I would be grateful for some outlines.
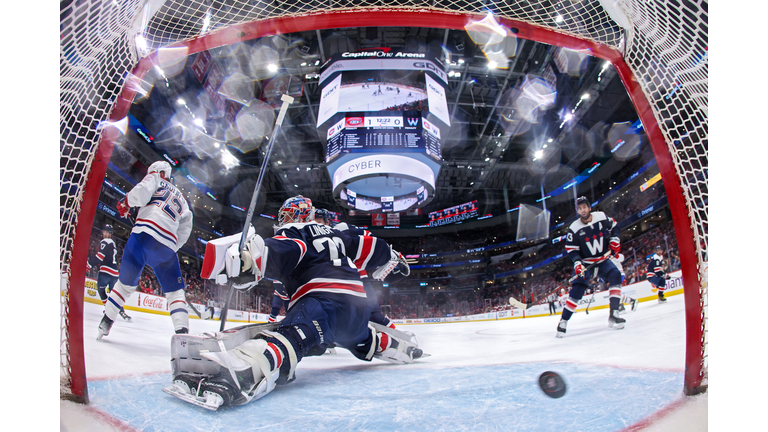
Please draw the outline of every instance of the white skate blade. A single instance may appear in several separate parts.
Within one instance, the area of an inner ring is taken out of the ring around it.
[[[559,332],[556,335],[557,338],[563,338],[565,334],[566,333]]]
[[[179,389],[173,385],[162,389],[162,391],[179,399],[185,402],[195,405],[199,406],[212,411],[216,411],[219,407],[218,401],[211,398],[206,399],[206,398],[194,396],[194,395],[179,391]]]
[[[623,329],[625,325],[625,323],[615,323],[609,322],[609,328],[615,329],[616,330]]]

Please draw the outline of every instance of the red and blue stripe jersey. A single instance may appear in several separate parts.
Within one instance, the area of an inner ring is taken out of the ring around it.
[[[368,237],[372,237],[371,231],[343,222],[336,225],[334,229],[341,231],[349,235],[353,235]],[[366,255],[362,254],[361,257],[354,258],[353,261],[358,268],[361,278],[366,278],[368,277],[366,268],[367,264],[365,261]],[[363,241],[372,242],[372,239],[363,239]]]
[[[382,240],[369,236],[351,235],[314,222],[287,224],[279,229],[274,237],[265,239],[265,250],[262,256],[266,259],[264,277],[281,281],[290,299],[289,309],[304,296],[318,296],[363,306],[367,304],[366,294],[355,262],[359,262],[363,269],[375,269],[389,261],[391,255],[389,245]]]
[[[586,264],[591,264],[603,261],[610,258],[606,254],[610,249],[610,237],[619,237],[620,233],[617,222],[612,218],[605,215],[605,213],[596,211],[591,213],[591,221],[586,224],[582,222],[580,218],[573,222],[570,226],[566,237],[565,248],[569,257],[573,262],[582,261]]]
[[[653,254],[648,260],[648,267],[646,276],[647,278],[654,277],[664,277],[665,273],[663,269],[663,257],[657,254]]]
[[[92,267],[98,267],[100,273],[104,273],[113,276],[118,277],[117,249],[115,243],[111,238],[106,238],[100,241],[99,250],[96,255],[90,258],[88,264]]]

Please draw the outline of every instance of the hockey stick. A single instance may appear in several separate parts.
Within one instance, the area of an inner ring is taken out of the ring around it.
[[[601,261],[596,262],[587,266],[582,272],[576,275],[575,275],[568,280],[568,283],[571,284],[577,279],[581,277],[591,270],[596,266],[601,263],[605,262],[605,260],[601,260]],[[612,251],[607,252],[607,253],[600,257],[601,258],[609,256],[612,252]]]
[[[238,249],[241,255],[244,249],[247,233],[249,229],[257,200],[259,195],[259,191],[264,179],[268,164],[276,138],[280,131],[288,107],[295,99],[290,96],[285,94],[281,96],[282,105],[269,141],[251,200],[241,236]],[[224,330],[225,325],[233,290],[233,283],[230,279],[229,284],[227,298],[221,312],[220,325],[220,331]]]
[[[520,302],[513,297],[510,297],[509,300],[510,305],[512,305],[512,306],[523,310],[527,309],[526,305]]]
[[[190,308],[191,308],[198,317],[198,318],[202,319],[201,313],[196,309],[189,299],[188,298],[187,300],[185,295],[185,299],[189,307]]]

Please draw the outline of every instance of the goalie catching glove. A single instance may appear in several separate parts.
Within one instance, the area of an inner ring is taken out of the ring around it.
[[[402,254],[391,248],[390,245],[391,256],[389,261],[377,269],[372,275],[373,278],[377,280],[383,280],[391,273],[402,275],[404,278],[410,274],[410,268],[405,258]]]

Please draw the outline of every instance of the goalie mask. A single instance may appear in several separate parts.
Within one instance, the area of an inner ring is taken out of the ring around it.
[[[278,213],[278,226],[283,226],[289,223],[304,223],[314,221],[314,208],[311,200],[300,195],[295,197],[290,198],[283,203]]]
[[[169,163],[164,161],[156,161],[149,166],[147,174],[156,173],[163,173],[165,179],[170,179],[171,173],[171,167]]]

